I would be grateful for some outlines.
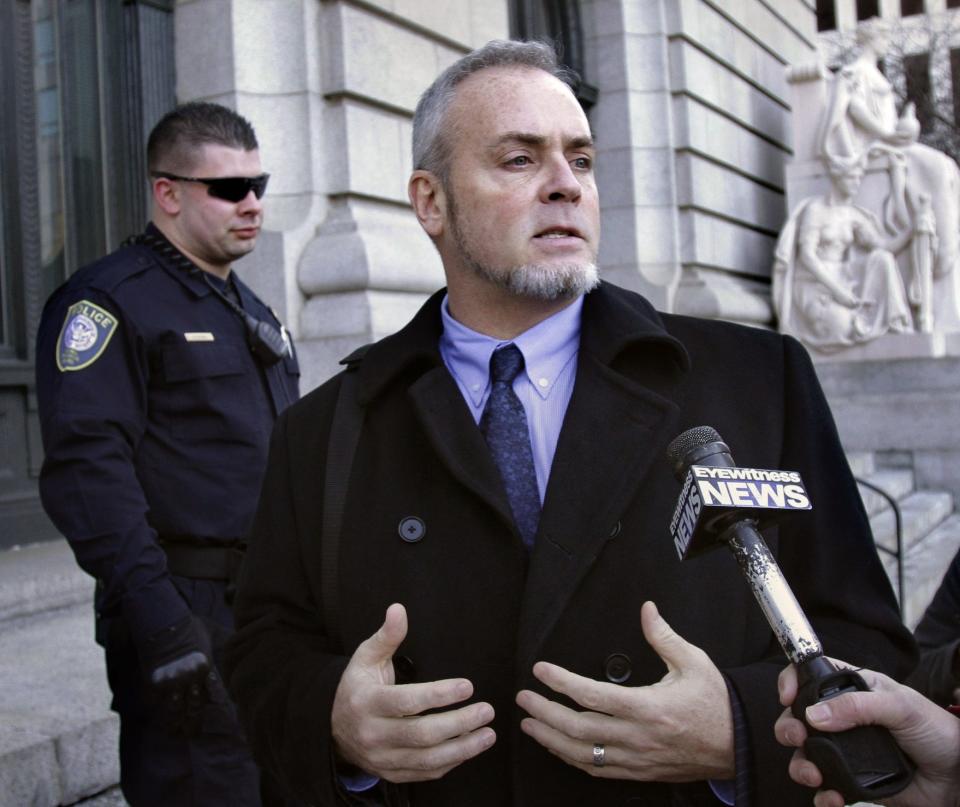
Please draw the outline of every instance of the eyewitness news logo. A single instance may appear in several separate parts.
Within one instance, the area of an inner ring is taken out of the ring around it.
[[[714,467],[694,465],[688,470],[670,526],[675,546],[681,559],[698,553],[713,543],[718,533],[717,520],[733,512],[744,518],[769,516],[770,511],[810,510],[812,506],[799,474],[794,472],[749,468]]]

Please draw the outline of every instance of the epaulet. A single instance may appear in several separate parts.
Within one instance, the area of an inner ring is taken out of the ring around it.
[[[374,343],[368,343],[358,348],[344,358],[339,361],[339,364],[343,365],[349,370],[354,370],[358,368],[368,350],[372,347]]]
[[[149,269],[156,264],[156,258],[150,250],[140,245],[125,245],[119,249],[82,269],[75,275],[76,281],[87,287],[108,293],[113,292],[119,285]]]

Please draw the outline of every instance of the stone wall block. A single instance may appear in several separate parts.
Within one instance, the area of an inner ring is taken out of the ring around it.
[[[725,70],[706,54],[688,43],[675,39],[670,45],[671,85],[680,89],[718,109],[722,110],[732,118],[781,142],[785,142],[789,135],[789,112],[786,107],[729,70]]]
[[[674,180],[671,168],[672,153],[665,149],[647,149],[637,148],[605,151],[597,164],[597,180],[603,205],[611,207],[622,207],[634,204],[645,206],[659,206],[672,197]]]
[[[677,201],[682,206],[690,206],[709,211],[754,227],[765,229],[773,233],[778,230],[785,216],[785,201],[782,193],[771,189],[695,153],[679,153],[677,160]]]
[[[698,99],[687,96],[677,96],[672,100],[677,149],[696,151],[708,155],[766,183],[778,187],[784,187],[784,164],[789,155],[786,145],[778,146],[740,126],[717,111],[700,103]]]
[[[326,151],[326,191],[333,195],[356,193],[407,205],[407,183],[411,165],[410,146],[412,123],[400,114],[350,99],[344,99],[339,102],[328,104],[324,112],[324,124],[328,138],[328,147]]]
[[[605,280],[643,295],[660,311],[673,311],[678,265],[673,261],[657,264],[645,263],[641,273],[635,263],[624,265],[604,265],[600,276]]]
[[[385,199],[403,204],[408,203],[407,184],[408,173],[404,170],[409,164],[410,142],[404,139],[403,119],[394,113],[355,103],[345,102],[345,111],[349,173],[349,184],[344,191]]]
[[[323,87],[327,96],[345,92],[366,97],[387,105],[413,111],[420,94],[433,80],[441,69],[460,55],[461,51],[439,44],[416,32],[359,8],[338,4],[337,11],[341,24],[335,35],[329,34],[327,44],[330,49],[328,78]]]
[[[505,39],[509,37],[509,3],[504,0],[469,0],[470,16],[470,39],[468,44],[475,49],[492,39]]]
[[[61,768],[63,803],[70,804],[84,797],[98,793],[117,783],[120,777],[119,760],[117,753],[119,726],[119,717],[115,714],[110,714],[98,721],[86,724],[72,731],[61,734],[56,740],[57,754]]]
[[[678,258],[673,249],[674,240],[666,236],[676,232],[675,210],[670,206],[650,207],[627,206],[614,208],[604,207],[602,214],[603,224],[603,238],[601,244],[600,257],[602,265],[629,265],[632,261],[637,267],[637,271],[642,275],[647,264],[666,264]]]
[[[713,319],[721,319],[753,325],[763,325],[771,320],[772,312],[768,286],[750,282],[721,270],[715,270],[698,267],[685,267],[678,291],[676,309],[678,313]]]
[[[30,728],[23,715],[12,715],[0,713],[0,719],[5,722],[4,742],[0,747],[0,799],[0,803],[13,805],[29,805],[33,807],[52,807],[63,804],[59,765],[53,740]]]
[[[235,63],[237,88],[242,92],[259,93],[288,93],[306,90],[307,80],[303,3],[298,0],[234,0],[233,13]]]
[[[306,194],[312,190],[312,167],[313,159],[310,136],[311,130],[309,99],[306,93],[289,94],[243,94],[238,99],[238,111],[250,120],[256,131],[260,149],[261,162],[265,171],[271,174],[267,199],[271,194],[282,195]],[[295,226],[297,221],[276,223],[284,229]]]
[[[359,290],[351,292],[315,296],[308,300],[302,312],[302,329],[304,334],[297,346],[302,371],[300,388],[303,395],[342,369],[338,362],[360,346],[384,337],[402,328],[413,316],[426,299],[428,293],[404,292],[384,292],[373,290]]]
[[[177,5],[174,16],[174,35],[176,54],[176,94],[179,101],[201,98],[209,98],[234,91],[235,87],[233,38],[234,34],[230,0],[196,0],[196,2]],[[211,47],[211,43],[217,43],[217,47]]]
[[[636,92],[645,91],[667,91],[667,76],[664,63],[664,53],[660,36],[633,34],[629,35],[615,34],[597,38],[596,42],[597,58],[596,74],[592,77],[605,93],[629,90]]]
[[[682,18],[686,24],[676,35],[684,37],[762,87],[769,93],[783,100],[786,98],[787,88],[784,72],[784,60],[767,50],[760,48],[752,37],[753,29],[745,31],[713,6],[700,0],[682,0],[682,5],[688,7]]]
[[[663,118],[651,117],[639,143],[634,144],[635,125],[641,123],[644,114],[651,114],[662,108],[664,101],[660,94],[646,94],[637,99],[632,99],[632,94],[626,91],[603,93],[596,107],[591,110],[590,120],[593,130],[598,133],[597,147],[602,159],[602,154],[607,151],[629,148],[642,145],[649,146],[669,146],[669,128]]]
[[[774,3],[767,0],[681,0],[675,4],[668,4],[676,13],[676,27],[670,30],[685,30],[696,26],[695,18],[708,12],[705,6],[723,15],[739,28],[764,44],[775,53],[779,54],[785,63],[794,63],[809,57],[815,45],[815,11],[803,0],[778,0]]]
[[[741,274],[752,275],[762,280],[770,277],[772,255],[775,243],[775,235],[758,231],[696,209],[680,210],[679,218],[681,237],[681,254],[684,264],[697,264],[721,268]]]
[[[471,28],[472,4],[471,0],[447,0],[441,3],[425,3],[421,0],[393,0],[394,13],[443,37],[468,46],[471,41]]]
[[[368,334],[378,338],[396,332],[406,325],[426,299],[428,292],[383,291],[375,289],[320,295],[311,298],[304,308],[303,314],[305,322],[304,338],[347,337],[360,334]],[[322,323],[322,332],[314,331],[313,326]]]
[[[445,284],[439,258],[429,238],[424,234],[412,212],[406,208],[352,199],[338,201],[332,206],[327,219],[319,228],[317,234],[304,251],[299,270],[300,288],[309,295],[374,288],[386,291],[402,291],[429,292]]]
[[[287,279],[283,270],[286,262],[284,247],[284,233],[275,229],[264,229],[258,237],[256,249],[233,265],[235,270],[241,279],[250,286],[263,301],[274,309],[280,319],[290,328],[291,313],[287,299]],[[270,227],[271,219],[269,208],[265,226]]]

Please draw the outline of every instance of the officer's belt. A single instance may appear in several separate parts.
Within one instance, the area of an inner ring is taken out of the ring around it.
[[[244,552],[242,546],[220,546],[200,545],[185,543],[180,540],[173,541],[165,540],[161,536],[160,545],[166,554],[168,571],[175,575],[190,578],[232,581],[237,579]]]

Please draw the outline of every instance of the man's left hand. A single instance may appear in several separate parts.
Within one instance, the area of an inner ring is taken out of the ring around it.
[[[565,695],[588,711],[576,711],[526,689],[517,694],[517,703],[531,715],[520,723],[522,730],[564,761],[596,777],[671,782],[732,778],[734,774],[733,719],[724,677],[705,653],[676,634],[649,601],[640,610],[643,635],[665,663],[669,671],[656,685],[630,687],[592,680],[543,661],[533,667],[534,676],[553,691]],[[595,758],[595,746],[602,744],[602,767]]]

